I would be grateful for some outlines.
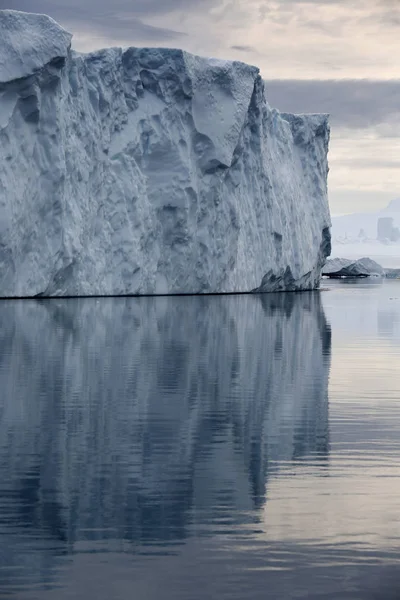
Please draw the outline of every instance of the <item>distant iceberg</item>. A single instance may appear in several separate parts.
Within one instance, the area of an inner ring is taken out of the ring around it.
[[[377,212],[356,213],[332,217],[332,242],[335,246],[338,244],[370,243],[379,242],[389,244],[393,242],[400,242],[400,238],[396,235],[395,230],[400,228],[400,198],[390,202],[387,207]],[[386,225],[391,219],[391,227],[380,227],[380,225]],[[387,231],[386,235],[383,233]]]
[[[327,115],[287,115],[270,108],[264,96],[264,84],[257,68],[242,63],[200,58],[180,50],[153,48],[106,49],[82,56],[70,49],[71,35],[47,16],[0,10],[0,296],[104,295],[302,290],[318,287],[321,269],[330,250],[330,221],[327,192],[329,126]]]
[[[342,258],[357,259],[368,256],[374,259],[385,267],[400,267],[400,199],[395,199],[390,202],[387,207],[378,212],[357,213],[332,217],[332,256]]]
[[[356,260],[341,258],[332,259],[327,261],[322,271],[323,276],[334,277],[368,277],[372,276],[385,277],[385,270],[377,263],[369,258],[366,257]]]

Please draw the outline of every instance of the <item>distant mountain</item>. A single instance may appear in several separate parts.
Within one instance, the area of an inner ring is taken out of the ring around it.
[[[398,198],[393,200],[392,200],[386,208],[381,211],[383,213],[389,212],[396,213],[400,213],[400,198]]]
[[[332,218],[332,245],[341,244],[368,243],[376,241],[385,245],[400,244],[400,237],[396,239],[395,229],[400,227],[400,197],[389,203],[387,207],[378,212],[370,213],[356,213]],[[380,221],[380,235],[378,235],[378,224]],[[387,219],[393,219],[392,223]],[[390,225],[393,229],[392,231]]]
[[[373,258],[385,268],[400,268],[400,197],[391,201],[387,207],[377,212],[369,213],[357,213],[335,217],[332,217],[332,247],[331,258],[339,258],[358,259],[364,257]]]

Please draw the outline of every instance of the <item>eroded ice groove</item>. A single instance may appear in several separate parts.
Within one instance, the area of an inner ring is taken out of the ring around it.
[[[283,115],[269,107],[258,68],[241,63],[200,58],[179,50],[142,48],[109,49],[83,55],[70,51],[70,35],[48,17],[0,10],[0,32],[8,31],[1,39],[0,88],[0,296],[12,296],[234,292],[309,289],[319,285],[320,272],[330,248],[330,221],[326,187],[329,129],[327,115]]]

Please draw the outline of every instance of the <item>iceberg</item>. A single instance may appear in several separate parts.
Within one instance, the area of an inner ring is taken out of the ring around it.
[[[381,277],[385,277],[385,271],[382,266],[370,258],[366,257],[356,260],[341,258],[337,258],[327,261],[322,271],[322,276],[333,277],[368,277],[372,276]]]
[[[265,85],[257,68],[243,63],[202,58],[177,49],[151,48],[110,48],[84,55],[71,50],[71,35],[47,16],[0,10],[0,297],[69,296],[245,292],[313,289],[319,285],[321,269],[330,250],[330,220],[327,193],[329,127],[327,115],[285,115],[267,105]]]

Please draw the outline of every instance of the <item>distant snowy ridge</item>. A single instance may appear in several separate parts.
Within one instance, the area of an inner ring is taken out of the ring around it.
[[[332,216],[332,239],[334,243],[368,243],[378,241],[378,221],[381,219],[393,219],[393,227],[400,227],[400,199],[396,199],[387,204],[389,205],[380,211],[367,213],[357,213],[338,216],[339,217]],[[390,244],[391,240],[387,239],[382,243]]]
[[[154,48],[106,49],[83,56],[70,50],[71,35],[46,16],[0,10],[0,296],[141,294],[261,291],[308,289],[318,286],[321,269],[330,250],[330,222],[327,193],[329,127],[326,115],[282,115],[268,106],[258,68],[241,63],[200,58],[179,50]]]
[[[400,199],[394,199],[381,211],[366,213],[357,213],[332,217],[332,258],[344,258],[357,259],[367,256],[373,258],[386,268],[393,267],[400,268]]]

